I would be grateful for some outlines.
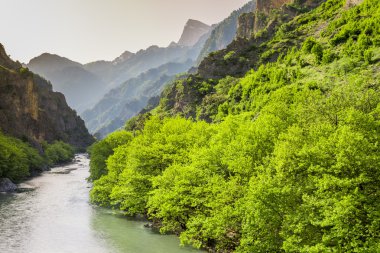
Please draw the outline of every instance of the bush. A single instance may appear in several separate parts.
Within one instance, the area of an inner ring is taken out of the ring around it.
[[[75,152],[73,147],[61,141],[55,141],[54,143],[50,144],[48,144],[45,148],[45,155],[47,159],[49,165],[53,165],[62,163],[71,162],[74,157]]]
[[[29,176],[31,171],[36,170],[41,171],[45,163],[43,158],[39,154],[37,150],[33,148],[27,143],[22,142],[22,141],[15,138],[6,136],[0,133],[0,177],[8,178],[15,182],[19,182]]]
[[[90,164],[90,175],[89,180],[95,180],[99,179],[103,175],[107,175],[107,169],[106,162],[107,158],[113,154],[115,148],[122,145],[127,144],[132,138],[132,134],[126,131],[122,130],[113,133],[107,136],[104,140],[94,143],[88,150],[91,157]]]

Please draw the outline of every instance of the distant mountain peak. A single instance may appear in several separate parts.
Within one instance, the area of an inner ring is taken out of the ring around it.
[[[123,53],[118,57],[113,60],[112,63],[116,65],[117,64],[121,63],[129,59],[135,55],[135,54],[128,51],[126,51]]]
[[[182,35],[178,43],[178,45],[185,46],[192,46],[196,44],[203,35],[209,32],[212,28],[212,27],[199,21],[193,19],[189,19],[186,24],[183,31]]]
[[[44,65],[49,66],[50,70],[51,69],[64,66],[77,66],[77,67],[81,66],[81,64],[77,62],[71,60],[65,57],[60,56],[56,54],[46,53],[42,53],[42,54],[38,56],[31,59],[27,65],[29,66]],[[37,73],[38,71],[33,70]]]
[[[168,47],[175,47],[179,45],[176,43],[176,42],[172,41],[169,45]]]

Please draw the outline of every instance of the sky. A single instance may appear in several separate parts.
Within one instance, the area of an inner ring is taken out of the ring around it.
[[[5,49],[12,59],[27,63],[32,58],[46,52],[60,55],[82,63],[86,63],[98,60],[112,60],[127,50],[133,52],[146,48],[152,45],[167,46],[173,41],[179,40],[185,24],[188,19],[195,19],[210,25],[221,21],[228,16],[232,11],[241,7],[250,0],[95,0],[0,0],[1,11],[0,20],[0,43],[4,45]]]

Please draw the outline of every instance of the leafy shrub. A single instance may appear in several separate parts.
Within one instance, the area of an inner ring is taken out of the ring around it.
[[[65,143],[61,141],[55,141],[55,142],[51,144],[47,144],[47,146],[45,146],[45,155],[47,159],[49,165],[53,165],[63,163],[70,162],[74,157],[74,148],[68,144]]]
[[[3,177],[11,179],[13,181],[18,182],[24,179],[29,176],[31,171],[36,170],[41,171],[45,163],[43,158],[39,155],[38,151],[30,146],[29,144],[15,138],[3,135],[0,131],[0,178]]]
[[[107,169],[106,162],[107,158],[113,154],[115,148],[128,143],[132,138],[132,134],[126,131],[117,131],[107,136],[105,139],[95,143],[88,149],[91,158],[90,163],[90,175],[89,180],[95,180],[99,179],[103,175],[107,175]]]

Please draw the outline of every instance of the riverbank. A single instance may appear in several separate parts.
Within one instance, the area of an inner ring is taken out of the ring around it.
[[[77,158],[80,156],[84,156],[88,159],[88,154],[82,153],[84,154],[79,154],[73,155],[71,161],[62,162],[58,162],[50,167],[46,166],[42,169],[38,171],[33,171],[33,173],[30,173],[30,176],[18,183],[13,182],[10,178],[0,178],[0,193],[6,193],[19,192],[30,191],[35,190],[35,187],[25,182],[29,181],[35,177],[41,176],[45,172],[53,174],[68,174],[72,171],[77,169],[76,167],[76,163],[81,161]]]

